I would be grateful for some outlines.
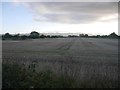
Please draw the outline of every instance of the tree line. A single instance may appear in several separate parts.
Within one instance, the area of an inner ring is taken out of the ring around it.
[[[114,32],[108,35],[94,35],[90,36],[87,34],[81,34],[78,36],[82,37],[86,37],[95,38],[120,38],[120,36],[119,36]]]
[[[28,35],[23,35],[17,34],[13,35],[8,33],[3,34],[2,36],[2,40],[19,40],[32,39],[45,38],[67,38],[65,36],[59,35],[47,35],[41,34],[35,31],[33,31]],[[87,34],[71,35],[66,36],[69,38],[70,37],[79,37],[92,38],[120,38],[120,36],[119,36],[114,32],[109,35],[94,35],[90,36]]]
[[[2,40],[7,40],[5,39],[9,40],[7,39],[11,40],[9,39],[15,40],[19,40],[32,39],[45,38],[62,38],[64,36],[58,35],[47,35],[41,34],[35,31],[33,31],[28,35],[23,35],[17,34],[13,35],[8,33],[6,33],[3,35],[2,36]]]

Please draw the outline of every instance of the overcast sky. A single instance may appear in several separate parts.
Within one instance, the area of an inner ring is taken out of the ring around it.
[[[109,34],[113,32],[116,32],[118,35],[118,3],[116,2],[19,2],[19,0],[15,0],[15,2],[4,2],[2,3],[3,25],[3,29],[2,33],[7,33],[5,32],[14,33],[29,33],[32,31],[37,31],[41,33],[82,33],[101,34]]]

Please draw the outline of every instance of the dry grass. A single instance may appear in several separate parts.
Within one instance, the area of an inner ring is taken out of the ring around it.
[[[3,66],[4,68],[4,63],[16,63],[27,69],[29,72],[31,65],[33,65],[32,70],[34,67],[36,73],[43,72],[47,71],[45,70],[49,70],[52,72],[52,76],[53,76],[58,78],[55,78],[59,83],[56,85],[52,82],[52,86],[45,86],[48,87],[60,87],[62,88],[67,87],[69,88],[72,84],[72,87],[87,88],[117,88],[118,86],[118,43],[117,39],[111,40],[113,39],[101,39],[73,38],[59,38],[55,39],[44,39],[20,41],[16,42],[12,41],[3,41]],[[35,87],[44,87],[44,84],[37,84],[39,85]],[[35,79],[40,78],[38,75]],[[50,81],[45,79],[46,81],[44,82],[48,82]],[[6,69],[3,68],[4,73]],[[72,83],[67,83],[69,82],[74,82]],[[55,79],[52,77],[52,80]],[[67,78],[65,77],[69,77],[69,79]],[[12,86],[10,87],[14,87],[16,86]],[[67,85],[64,84],[66,83]]]

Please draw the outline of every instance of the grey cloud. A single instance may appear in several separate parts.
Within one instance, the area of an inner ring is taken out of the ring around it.
[[[13,0],[13,2],[119,2],[119,0]],[[6,0],[6,2],[9,2],[9,0]],[[4,2],[5,2],[5,1],[4,0]]]
[[[36,2],[38,3],[34,2],[27,2],[26,4],[32,11],[33,12],[35,13],[36,17],[34,17],[36,21],[47,21],[51,22],[66,23],[79,23],[77,24],[82,23],[87,23],[94,22],[100,20],[100,18],[105,17],[107,17],[118,13],[118,3],[116,2]],[[116,17],[117,19],[117,15],[116,15]],[[114,18],[110,19],[113,20],[113,19]]]

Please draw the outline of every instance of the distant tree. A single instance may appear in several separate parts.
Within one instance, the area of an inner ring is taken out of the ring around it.
[[[118,38],[118,35],[114,32],[110,34],[109,37],[112,38]]]
[[[2,36],[5,38],[11,38],[13,36],[8,33],[4,33],[6,34]]]
[[[19,34],[15,34],[14,37],[19,37],[21,35]]]
[[[39,36],[41,37],[39,38],[43,38],[47,37],[43,34]]]
[[[68,37],[79,37],[76,35],[68,35]],[[62,35],[62,37],[63,37],[63,36]]]
[[[48,35],[47,34],[46,38],[50,38],[52,36]]]
[[[72,37],[72,35],[68,35],[68,37]]]
[[[13,36],[8,33],[4,33],[6,34],[2,35],[2,40],[4,40],[12,38],[12,37]]]
[[[102,36],[98,35],[95,37],[99,38]]]
[[[27,39],[29,37],[25,35],[22,35],[21,38],[23,40]]]
[[[83,35],[86,37],[88,37],[88,34]]]
[[[63,38],[65,36],[59,35],[59,38]]]
[[[102,35],[101,38],[108,38],[108,35]]]
[[[58,38],[58,36],[56,35],[52,35],[51,38]]]
[[[39,38],[39,33],[35,31],[32,31],[30,34],[30,38],[36,39],[34,38]]]
[[[79,34],[79,37],[84,37],[86,35],[82,34]]]
[[[15,34],[13,37],[14,40],[20,39],[20,34]]]

